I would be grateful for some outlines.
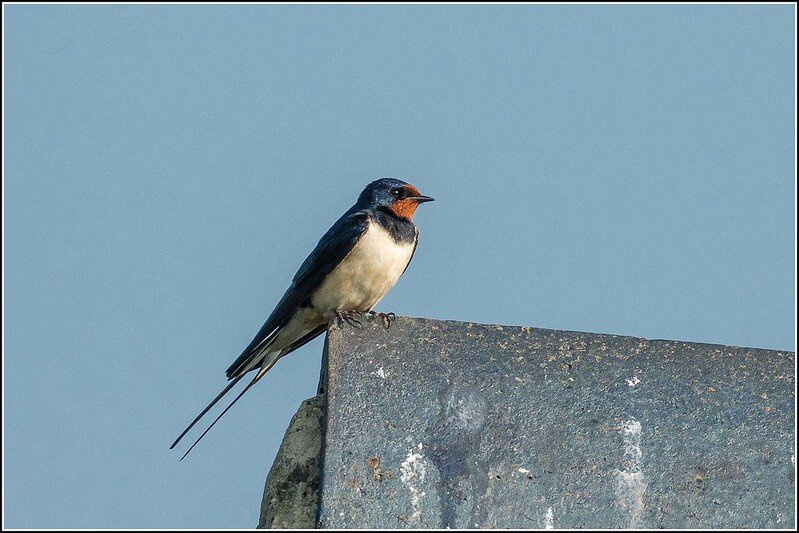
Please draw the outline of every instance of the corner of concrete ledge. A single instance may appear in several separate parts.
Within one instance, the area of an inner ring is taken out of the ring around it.
[[[261,511],[258,529],[307,529],[315,527],[318,507],[324,424],[324,395],[320,394],[302,402],[297,412],[292,419],[286,432],[275,460],[268,474],[261,506]]]
[[[795,528],[795,356],[792,352],[576,332],[398,317],[387,331],[378,320],[366,318],[362,328],[331,326],[326,339],[319,395],[304,402],[290,424],[266,484],[259,527],[306,528],[713,528]]]

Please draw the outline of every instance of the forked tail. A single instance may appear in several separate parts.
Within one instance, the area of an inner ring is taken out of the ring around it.
[[[267,354],[263,359],[262,366],[254,378],[214,420],[208,427],[196,440],[180,459],[182,461],[188,454],[221,418],[239,399],[273,367],[282,354],[282,352]],[[177,438],[169,448],[173,449],[201,418],[223,397],[243,378],[246,372],[242,372],[239,376],[235,377],[202,411]]]
[[[202,434],[197,439],[181,458],[181,462],[188,454],[202,439],[221,418],[246,392],[262,378],[275,363],[278,358],[274,358],[274,360],[262,367],[254,378],[216,418]],[[237,381],[240,378],[236,378]]]

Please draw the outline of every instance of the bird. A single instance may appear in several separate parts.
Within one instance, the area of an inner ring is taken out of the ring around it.
[[[417,246],[419,230],[412,220],[418,205],[435,199],[421,194],[415,186],[393,177],[384,177],[371,182],[363,189],[354,205],[341,216],[321,238],[316,246],[300,266],[290,285],[253,339],[226,370],[228,385],[200,412],[171,445],[172,450],[210,409],[215,405],[248,373],[255,372],[254,377],[182,455],[181,462],[229,409],[282,358],[323,333],[332,321],[357,327],[362,326],[359,317],[367,314],[380,317],[386,330],[394,317],[394,313],[376,313],[373,308],[395,284],[411,262]]]

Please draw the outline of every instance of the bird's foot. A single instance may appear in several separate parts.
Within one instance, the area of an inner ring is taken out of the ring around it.
[[[341,327],[345,322],[350,325],[354,327],[363,328],[362,322],[355,317],[362,314],[356,311],[349,311],[335,310],[334,313],[338,326]]]
[[[386,313],[371,311],[367,312],[373,317],[379,317],[383,324],[383,326],[387,331],[390,327],[392,320],[396,319],[396,315],[392,312]]]

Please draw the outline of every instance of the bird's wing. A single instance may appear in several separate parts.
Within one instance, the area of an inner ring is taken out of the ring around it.
[[[348,211],[327,232],[301,266],[294,278],[291,285],[252,341],[242,353],[227,370],[227,378],[232,381],[211,401],[170,446],[173,449],[191,429],[248,371],[257,368],[253,360],[262,356],[261,347],[275,337],[295,312],[312,294],[325,278],[349,253],[368,227],[369,217],[368,213],[357,211]],[[310,341],[324,330],[325,326],[319,326],[283,350],[281,355],[285,355]],[[253,385],[261,378],[277,359],[266,368],[262,368],[258,374],[191,447],[195,446],[226,411]]]
[[[293,315],[297,309],[307,301],[328,275],[350,252],[369,226],[369,214],[362,211],[349,212],[348,210],[326,233],[300,267],[293,280],[291,285],[251,342],[225,372],[229,380],[233,379],[255,367],[250,364],[254,358],[260,357],[262,347],[274,338]]]

